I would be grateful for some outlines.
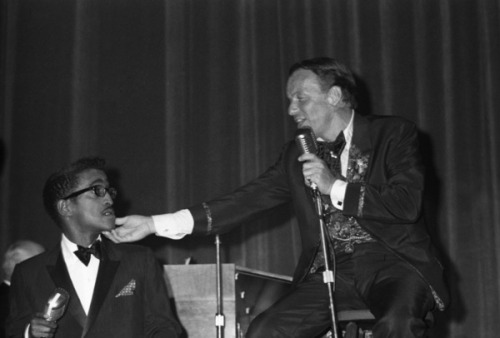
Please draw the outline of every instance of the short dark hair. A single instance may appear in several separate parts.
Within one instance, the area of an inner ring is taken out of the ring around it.
[[[98,157],[85,157],[74,162],[54,173],[47,179],[43,191],[43,200],[45,209],[52,219],[60,226],[60,217],[57,208],[57,202],[72,192],[79,183],[79,179],[78,175],[84,171],[91,169],[105,170],[105,160]]]
[[[320,79],[322,89],[324,92],[328,91],[331,87],[336,86],[340,87],[342,91],[342,100],[347,103],[350,104],[351,108],[356,109],[357,105],[357,101],[356,97],[357,93],[357,87],[354,75],[348,67],[332,58],[328,57],[319,57],[317,58],[307,59],[296,63],[291,66],[289,70],[289,76],[299,69],[309,70],[315,73]]]

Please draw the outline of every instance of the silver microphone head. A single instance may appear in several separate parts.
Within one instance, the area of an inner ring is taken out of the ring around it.
[[[302,154],[309,153],[317,154],[317,147],[316,138],[312,129],[310,128],[298,128],[295,134],[295,139],[296,143],[300,150]]]
[[[295,134],[295,140],[298,147],[302,155],[303,154],[310,153],[317,154],[318,149],[317,145],[316,138],[312,129],[310,128],[298,128]],[[317,191],[317,185],[308,179],[309,185],[312,190]]]
[[[58,287],[53,292],[49,298],[47,303],[45,306],[43,314],[46,320],[51,321],[56,321],[62,317],[64,313],[70,297],[69,294],[65,289]]]

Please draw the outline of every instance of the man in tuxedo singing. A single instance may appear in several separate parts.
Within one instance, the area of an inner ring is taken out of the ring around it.
[[[105,234],[114,241],[135,241],[152,233],[178,240],[187,234],[217,234],[281,204],[291,202],[297,218],[302,239],[302,252],[294,273],[293,291],[262,313],[251,324],[245,337],[298,337],[305,338],[318,337],[332,326],[328,288],[323,273],[329,262],[335,262],[335,283],[334,302],[336,310],[369,308],[377,320],[372,332],[375,338],[425,337],[427,329],[424,316],[434,309],[444,309],[448,301],[448,292],[443,279],[443,269],[437,257],[421,213],[424,183],[424,169],[419,147],[417,129],[413,123],[401,118],[389,116],[363,116],[356,112],[356,84],[352,71],[332,58],[313,58],[295,64],[290,68],[287,89],[289,104],[288,113],[299,128],[311,128],[319,142],[315,153],[303,152],[293,140],[288,143],[276,163],[256,179],[229,194],[174,213],[147,217],[134,215],[116,220],[122,226]],[[326,229],[327,253],[322,248],[320,238],[320,214]],[[317,212],[316,205],[320,206],[321,213]]]
[[[62,231],[61,241],[51,250],[17,265],[12,276],[11,305],[7,328],[8,337],[93,337],[98,338],[121,337],[179,337],[180,326],[172,314],[166,288],[159,265],[150,249],[134,245],[117,245],[101,237],[100,232],[115,228],[115,215],[112,202],[117,192],[109,183],[104,168],[104,160],[97,158],[82,158],[50,176],[46,182],[43,193],[44,204],[47,211]],[[64,315],[57,321],[48,320],[43,312],[50,296],[57,287],[69,292],[69,300]]]

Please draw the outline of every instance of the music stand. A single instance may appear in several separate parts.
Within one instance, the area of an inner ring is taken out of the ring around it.
[[[224,319],[223,310],[222,303],[223,305],[222,292],[222,282],[221,284],[222,276],[222,272],[220,258],[220,246],[221,242],[218,234],[217,233],[215,237],[216,251],[216,304],[217,309],[216,310],[215,323],[217,334],[216,338],[222,338],[224,331]]]

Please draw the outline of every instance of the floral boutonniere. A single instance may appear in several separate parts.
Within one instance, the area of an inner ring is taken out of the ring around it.
[[[368,168],[369,158],[370,158],[369,154],[363,154],[360,149],[353,144],[350,149],[349,156],[349,161],[347,174],[347,178],[348,182],[363,182]]]

